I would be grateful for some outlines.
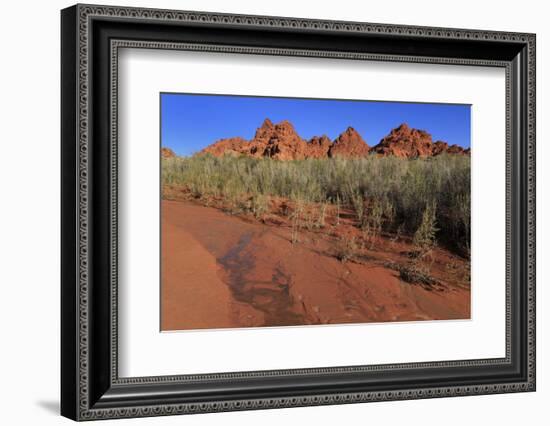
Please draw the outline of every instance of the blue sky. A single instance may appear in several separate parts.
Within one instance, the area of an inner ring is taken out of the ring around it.
[[[405,122],[411,127],[425,130],[431,133],[434,141],[443,140],[451,144],[458,144],[465,148],[470,146],[470,105],[336,100],[238,96],[222,95],[205,95],[161,93],[161,145],[172,149],[179,155],[191,155],[219,139],[238,136],[248,139],[252,138],[256,130],[266,117],[275,123],[288,119],[301,137],[307,140],[313,136],[326,134],[329,138],[334,139],[349,126],[354,127],[363,137],[370,146],[374,146],[392,129]]]

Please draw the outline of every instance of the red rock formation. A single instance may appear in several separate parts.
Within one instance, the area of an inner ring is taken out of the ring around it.
[[[240,137],[234,137],[232,138],[222,139],[207,147],[202,152],[211,154],[215,156],[249,154],[249,143],[244,139]]]
[[[432,152],[432,156],[436,156],[442,154],[442,153],[451,154],[470,155],[470,148],[465,149],[458,145],[454,144],[450,146],[446,143],[441,141],[438,141],[433,144]]]
[[[307,142],[299,136],[291,123],[285,120],[274,125],[267,117],[262,124],[256,131],[253,139],[248,141],[240,137],[222,139],[205,148],[202,152],[211,154],[215,156],[230,155],[244,155],[258,158],[265,157],[281,160],[298,160],[308,158],[346,157],[363,157],[372,153],[384,156],[392,155],[397,157],[410,158],[436,156],[444,153],[453,154],[470,155],[470,149],[464,149],[457,145],[449,146],[446,142],[440,141],[433,143],[431,135],[426,131],[411,128],[405,123],[394,129],[375,146],[370,148],[358,132],[350,126],[332,142],[327,136],[315,136]]]
[[[432,155],[435,156],[448,151],[448,144],[445,142],[441,141],[437,141],[433,144],[432,151]]]
[[[169,148],[163,147],[161,147],[161,157],[164,158],[169,158],[174,157],[176,156],[174,152]]]
[[[466,150],[458,145],[454,144],[448,148],[446,152],[449,154],[455,154],[468,155],[470,151],[469,148]]]
[[[329,156],[329,152],[332,145],[332,141],[325,135],[318,137],[320,136],[315,136],[308,141],[308,158],[326,158]]]
[[[369,151],[369,147],[358,132],[353,127],[348,127],[333,143],[330,149],[329,154],[330,157],[360,157],[368,155]]]
[[[254,157],[268,157],[281,160],[286,160],[303,159],[308,157],[308,145],[304,140],[299,137],[291,123],[287,121],[283,121],[277,124],[273,124],[269,119],[265,119],[263,123],[257,130],[253,139],[249,141],[239,137],[226,139],[222,139],[209,146],[202,151],[205,153],[209,153],[216,156],[227,155],[246,155]]]
[[[393,155],[398,157],[409,158],[436,156],[444,153],[453,154],[469,155],[470,151],[456,145],[449,146],[445,141],[437,141],[433,144],[431,135],[427,131],[410,128],[405,122],[398,127],[394,129],[375,146],[370,151],[383,156]]]
[[[422,130],[414,129],[410,128],[405,122],[398,127],[392,130],[389,135],[383,138],[378,145],[374,146],[370,151],[385,156],[390,155],[407,158],[424,157],[431,156],[432,152],[432,139],[430,134]]]
[[[267,118],[262,125],[257,131],[252,143],[256,147],[256,152],[261,152],[261,148],[265,147],[260,156],[268,157],[280,160],[294,160],[305,159],[307,156],[308,147],[306,142],[298,136],[292,124],[288,121],[282,121],[275,125]]]

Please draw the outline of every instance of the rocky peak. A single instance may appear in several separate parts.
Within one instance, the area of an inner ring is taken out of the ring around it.
[[[466,149],[465,149],[460,146],[456,144],[452,144],[454,145],[449,146],[447,150],[446,149],[446,153],[450,154],[469,155],[470,153],[470,148]]]
[[[245,155],[258,158],[267,157],[282,160],[292,160],[310,158],[345,157],[362,157],[372,153],[384,156],[394,156],[408,158],[436,156],[444,153],[453,154],[469,155],[471,150],[456,145],[449,146],[445,141],[437,141],[433,144],[431,135],[426,131],[412,128],[405,122],[395,128],[375,146],[370,148],[362,137],[353,127],[349,127],[332,142],[326,135],[313,137],[307,142],[298,135],[292,123],[287,120],[274,124],[268,117],[256,131],[254,138],[249,141],[239,137],[222,139],[207,147],[202,152],[217,156],[228,155]]]
[[[436,156],[444,153],[453,154],[469,155],[469,150],[464,149],[457,144],[449,146],[447,142],[441,141],[432,142],[432,136],[424,130],[416,129],[409,127],[405,122],[399,126],[391,130],[389,134],[380,141],[380,143],[373,147],[370,152],[385,156],[391,155],[399,157],[411,158]]]
[[[259,127],[262,128],[273,128],[274,126],[273,122],[268,118],[266,117],[262,123],[263,124]]]
[[[332,142],[328,136],[324,135],[320,136],[313,136],[308,142],[309,145],[314,146],[329,146],[333,143]]]
[[[412,129],[411,129],[407,123],[402,123],[397,127],[393,129],[392,129],[390,133],[397,133],[406,134],[410,133]]]
[[[307,144],[308,148],[308,157],[315,158],[327,158],[329,154],[329,151],[332,145],[332,141],[325,135],[319,136],[315,136],[310,139]]]
[[[229,138],[221,139],[205,148],[204,148],[202,152],[211,154],[215,156],[249,154],[249,150],[250,146],[249,142],[244,139],[240,137],[233,137]]]
[[[405,123],[402,124],[391,130],[389,134],[380,141],[380,143],[373,147],[371,151],[381,155],[390,155],[409,158],[432,156],[432,137],[427,131],[411,128]]]
[[[285,135],[296,135],[296,132],[294,126],[287,120],[283,120],[275,125],[275,131],[280,134]]]
[[[347,157],[355,157],[368,155],[369,147],[359,133],[352,127],[349,127],[336,138],[331,147],[329,152],[329,156],[334,157],[338,156]]]
[[[285,160],[303,159],[307,157],[307,144],[296,132],[293,125],[289,121],[284,120],[271,127],[267,126],[259,135],[257,134],[251,142],[261,148],[261,144],[267,144],[262,156]]]
[[[447,142],[437,140],[433,145],[432,148],[432,155],[438,155],[447,152],[447,151],[449,147]]]
[[[253,140],[268,140],[273,138],[286,137],[298,137],[293,125],[287,120],[284,120],[274,125],[269,118],[266,118],[260,127],[257,129]]]
[[[172,149],[165,147],[161,147],[161,157],[164,158],[171,158],[176,156]]]
[[[257,129],[255,134],[254,139],[264,139],[269,137],[273,131],[274,129],[274,125],[270,119],[266,118],[263,122],[261,126]]]

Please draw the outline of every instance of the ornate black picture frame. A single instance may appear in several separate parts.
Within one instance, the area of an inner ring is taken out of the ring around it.
[[[76,5],[61,12],[62,86],[62,264],[61,303],[62,337],[61,414],[75,420],[84,420],[256,409],[528,391],[535,391],[535,34],[530,34],[255,16],[84,5]],[[117,279],[117,52],[120,47],[191,50],[351,59],[503,67],[506,72],[507,133],[506,186],[507,198],[506,231],[506,352],[505,358],[422,363],[351,366],[327,366],[323,368],[173,376],[120,378],[118,374]]]

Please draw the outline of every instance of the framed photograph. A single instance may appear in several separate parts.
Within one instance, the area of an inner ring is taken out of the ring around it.
[[[516,33],[86,5],[77,5],[61,11],[62,85],[62,371],[61,412],[73,420],[86,420],[515,392],[535,391],[535,34]]]

